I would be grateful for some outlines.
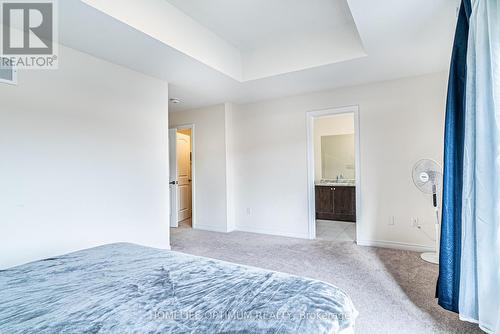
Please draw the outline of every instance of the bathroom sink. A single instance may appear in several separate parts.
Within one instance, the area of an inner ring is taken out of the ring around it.
[[[349,179],[341,179],[339,180],[322,180],[316,185],[325,186],[355,186],[355,180]]]

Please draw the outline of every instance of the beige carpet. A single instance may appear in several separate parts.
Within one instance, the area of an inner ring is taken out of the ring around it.
[[[361,247],[349,242],[313,241],[237,232],[227,234],[193,230],[183,224],[180,228],[171,230],[171,241],[173,250],[297,275],[322,280],[341,288],[349,294],[360,314],[357,322],[356,333],[378,334],[405,333],[417,334],[436,333],[481,333],[477,326],[459,321],[455,314],[442,310],[436,303],[434,298],[437,267],[420,261],[419,254],[413,252]]]

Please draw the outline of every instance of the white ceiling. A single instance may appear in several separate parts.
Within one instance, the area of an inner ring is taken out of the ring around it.
[[[316,58],[300,54],[314,48],[286,53],[286,44],[284,61],[269,59],[258,65],[269,66],[277,74],[258,77],[251,80],[238,80],[236,71],[231,72],[235,67],[226,69],[224,59],[234,60],[231,45],[235,45],[237,50],[251,47],[262,48],[261,39],[254,37],[267,31],[270,39],[277,38],[279,29],[298,32],[307,31],[281,18],[287,10],[287,3],[293,3],[295,8],[302,8],[303,20],[310,21],[316,17],[320,18],[324,29],[328,23],[324,13],[318,13],[316,7],[303,5],[314,3],[330,4],[334,8],[344,9],[330,13],[332,17],[346,18],[345,9],[339,1],[313,0],[170,0],[184,3],[182,11],[190,11],[184,6],[194,6],[199,13],[189,12],[189,19],[201,14],[208,21],[199,23],[206,31],[193,26],[190,35],[184,30],[169,30],[174,36],[154,35],[158,25],[151,16],[138,14],[137,5],[166,3],[166,0],[102,0],[105,4],[115,3],[128,10],[128,21],[117,15],[112,15],[105,10],[99,10],[79,0],[60,1],[60,41],[65,45],[161,79],[170,82],[170,96],[180,98],[183,102],[177,105],[171,105],[171,110],[178,111],[226,102],[245,103],[377,81],[387,80],[448,70],[456,18],[456,1],[452,0],[349,0],[348,4],[357,29],[356,34],[334,35],[339,39],[344,38],[345,45],[349,45],[342,61],[332,61],[328,57]],[[209,36],[210,44],[205,43],[198,50],[199,43],[192,43],[189,48],[176,47],[186,41],[184,36]],[[266,29],[255,21],[268,3],[272,3],[273,15],[264,15]],[[216,3],[221,13],[203,14],[207,3]],[[305,57],[315,62],[301,68],[294,60],[293,56],[300,60]],[[224,11],[232,20],[217,23],[216,17]],[[295,70],[279,68],[280,62],[289,61]],[[233,29],[238,15],[245,24]],[[155,15],[161,19],[169,13],[158,11]],[[363,55],[356,48],[357,44],[363,47]],[[165,17],[166,23],[179,22]],[[211,28],[209,21],[220,26]],[[268,69],[261,67],[261,71],[269,73]],[[242,13],[252,14],[242,18]],[[290,38],[289,33],[281,39]],[[222,3],[231,3],[226,8]],[[206,53],[214,58],[204,57]],[[211,37],[211,33],[221,38]],[[256,35],[251,32],[255,27]]]
[[[199,0],[165,0],[173,5],[242,51],[251,51],[280,41],[288,36],[308,36],[314,34],[323,34],[327,32],[333,32],[338,28],[347,26],[356,29],[346,0]]]
[[[254,0],[212,0],[208,1],[188,0],[179,1],[153,0],[82,0],[86,3],[179,51],[241,82],[254,80],[358,58],[366,55],[348,6],[345,0],[274,0],[270,1]]]

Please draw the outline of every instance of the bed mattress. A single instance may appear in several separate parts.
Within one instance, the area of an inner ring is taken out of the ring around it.
[[[313,333],[343,333],[352,332],[357,313],[349,297],[341,290],[329,284],[318,281],[225,262],[130,244],[111,244],[35,262],[6,270],[0,272],[0,333],[165,333]]]

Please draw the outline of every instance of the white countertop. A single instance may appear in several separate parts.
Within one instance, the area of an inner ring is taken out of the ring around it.
[[[316,182],[315,184],[316,186],[320,186],[333,187],[331,186],[338,187],[342,187],[340,186],[349,187],[355,187],[355,182]]]

